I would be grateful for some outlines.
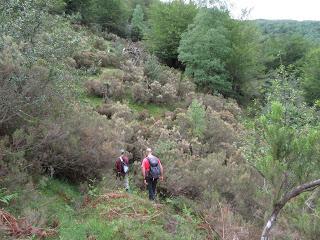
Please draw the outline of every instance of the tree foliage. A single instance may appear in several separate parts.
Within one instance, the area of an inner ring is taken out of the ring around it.
[[[226,67],[230,75],[230,80],[232,84],[233,96],[241,100],[245,100],[258,95],[256,88],[260,85],[260,83],[263,78],[263,72],[264,68],[263,61],[263,56],[261,40],[261,34],[256,25],[249,21],[241,20],[232,20],[231,23],[230,29],[231,55],[227,61]]]
[[[281,34],[283,35],[278,35],[267,38],[263,44],[264,54],[265,58],[264,62],[266,66],[267,70],[272,70],[277,69],[281,65],[288,66],[290,65],[301,66],[301,62],[307,53],[311,46],[310,42],[300,35],[296,34]]]
[[[314,41],[312,42],[317,42],[320,40],[319,27],[319,22],[317,21],[305,21],[285,20],[254,20],[254,21],[261,29],[264,35],[266,35],[268,38],[271,37],[282,35],[300,35],[309,40]]]
[[[149,28],[146,34],[146,41],[148,46],[152,52],[162,60],[166,62],[170,66],[178,66],[178,51],[179,43],[181,38],[181,34],[187,29],[188,25],[192,23],[193,19],[197,12],[196,6],[192,3],[186,3],[181,0],[175,0],[171,2],[156,2],[151,5],[149,13]]]
[[[262,234],[267,240],[270,231],[280,211],[290,199],[297,196],[308,188],[309,184],[304,183],[311,182],[319,178],[320,164],[319,145],[320,147],[319,117],[314,108],[310,108],[304,101],[301,89],[300,89],[294,74],[289,74],[282,65],[279,71],[277,77],[274,81],[269,93],[266,104],[261,115],[256,120],[254,132],[254,138],[247,138],[253,141],[248,145],[250,153],[247,158],[261,174],[266,181],[261,188],[261,192],[267,196],[270,200],[269,204],[265,202],[266,210],[270,216]],[[286,215],[293,229],[305,232],[306,236],[312,236],[317,235],[319,231],[312,226],[319,224],[319,220],[309,211],[317,213],[315,208],[305,209],[304,207],[307,201],[308,195],[299,196],[295,202],[288,206],[289,211]],[[298,223],[294,220],[296,214],[302,215],[304,220]],[[311,224],[309,228],[303,222]],[[307,191],[315,189],[311,187]]]
[[[244,93],[245,86],[249,81],[257,78],[263,68],[261,61],[261,57],[259,41],[259,33],[253,25],[249,24],[245,21],[237,21],[230,18],[228,12],[215,8],[209,9],[202,9],[196,17],[194,22],[182,36],[179,49],[179,58],[186,66],[186,73],[193,77],[198,87],[208,92],[213,92],[217,91],[226,95],[231,95],[236,96]]]
[[[231,45],[228,34],[227,23],[230,20],[228,14],[217,9],[202,9],[197,15],[194,22],[182,36],[179,49],[179,58],[186,66],[186,73],[194,78],[195,82],[199,88],[209,91],[220,91],[224,93],[229,93],[231,90],[231,83],[229,80],[229,74],[226,68],[226,62],[231,54]]]
[[[274,82],[265,107],[265,111],[258,119],[255,131],[256,133],[256,143],[260,143],[259,149],[253,148],[257,150],[254,155],[254,164],[269,182],[274,199],[277,200],[290,189],[295,186],[311,180],[316,179],[320,167],[319,149],[320,139],[318,117],[314,109],[307,106],[303,99],[302,91],[299,88],[293,76],[287,73],[283,66],[279,71],[278,77]]]
[[[82,18],[82,20],[85,24],[97,26],[101,27],[102,30],[106,30],[124,37],[128,34],[128,23],[130,15],[130,11],[129,2],[126,0],[73,0],[69,0],[67,5],[67,9],[71,12],[75,12],[80,11]]]
[[[313,50],[306,56],[304,64],[302,68],[302,81],[304,89],[305,94],[304,94],[306,99],[309,104],[314,104],[316,100],[320,100],[320,48],[318,48]]]
[[[143,32],[145,27],[144,18],[144,13],[142,8],[139,4],[137,5],[136,5],[135,9],[134,9],[131,21],[131,37],[134,41],[141,40],[143,36]]]

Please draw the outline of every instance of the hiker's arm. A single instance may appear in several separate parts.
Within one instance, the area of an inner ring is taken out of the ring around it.
[[[146,177],[146,173],[144,165],[144,161],[141,166],[141,169],[144,181],[144,184],[147,185]]]
[[[162,165],[160,161],[159,162],[161,175],[160,177],[162,181],[163,180],[164,174]]]
[[[145,170],[144,166],[141,166],[142,173],[144,180],[146,177]]]

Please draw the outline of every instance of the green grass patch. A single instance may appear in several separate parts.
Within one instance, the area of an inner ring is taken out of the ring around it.
[[[137,239],[174,240],[191,239],[189,240],[206,239],[206,233],[198,228],[200,221],[196,216],[191,216],[189,211],[177,212],[170,203],[158,204],[149,201],[145,192],[134,191],[130,194],[120,191],[116,191],[106,190],[86,205],[83,205],[83,194],[80,193],[77,187],[66,182],[54,179],[50,179],[43,177],[39,182],[35,189],[28,193],[33,196],[24,199],[24,208],[20,216],[31,216],[27,213],[40,217],[42,224],[33,223],[34,226],[46,228],[58,224],[57,230],[59,234],[48,239],[51,240],[80,240],[87,239],[106,240],[110,239],[115,240],[133,240]]]
[[[105,67],[107,68],[103,68],[102,67],[101,72],[102,77],[103,75],[116,76],[122,76],[124,74],[123,70],[117,68],[109,67]]]
[[[134,111],[136,112],[140,112],[146,110],[147,110],[150,115],[154,117],[160,117],[166,112],[172,110],[170,107],[159,105],[151,103],[147,104],[143,104],[132,102],[134,101],[130,99],[127,103],[130,108]]]
[[[91,107],[96,108],[100,106],[103,102],[103,99],[99,97],[95,96],[89,95],[86,93],[82,93],[80,97],[80,101],[91,106]]]
[[[128,194],[120,192],[112,192],[106,194],[101,200],[97,207],[98,212],[100,213],[101,221],[109,221],[113,227],[114,231],[113,239],[134,239],[177,240],[188,239],[192,240],[201,239],[205,239],[205,232],[196,229],[200,221],[195,217],[193,220],[188,214],[182,213],[181,215],[177,215],[174,209],[165,204],[156,204],[147,200],[146,195],[142,198],[137,194]]]

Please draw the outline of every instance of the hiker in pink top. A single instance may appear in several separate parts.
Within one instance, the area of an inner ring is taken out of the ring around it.
[[[151,148],[147,148],[146,151],[147,155],[143,160],[141,166],[142,173],[144,180],[145,185],[147,185],[149,193],[149,199],[153,201],[155,200],[156,194],[156,187],[158,179],[163,180],[163,167],[162,167],[160,159],[153,155],[152,156],[152,152]]]

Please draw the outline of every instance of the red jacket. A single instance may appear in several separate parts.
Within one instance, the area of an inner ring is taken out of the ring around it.
[[[126,174],[123,172],[123,168],[122,163],[120,159],[120,156],[115,162],[115,169],[116,173],[121,175],[123,176]],[[124,162],[128,167],[129,165],[129,161],[128,157],[124,156],[122,156],[122,158]]]

